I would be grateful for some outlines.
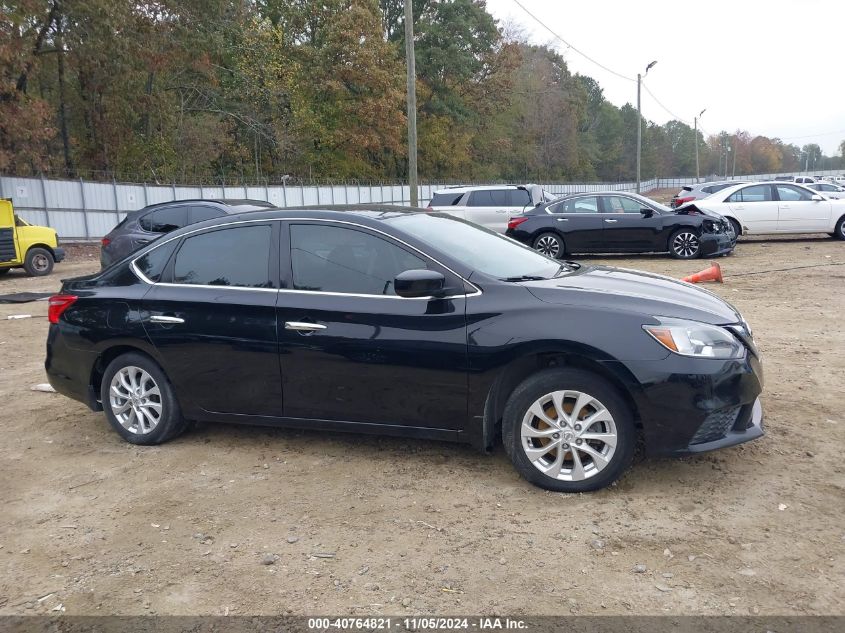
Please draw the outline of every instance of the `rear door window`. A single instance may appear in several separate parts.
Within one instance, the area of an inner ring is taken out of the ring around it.
[[[597,196],[586,196],[584,197],[570,198],[549,207],[550,212],[556,214],[579,213],[599,213],[599,204]]]
[[[772,201],[771,187],[768,185],[752,185],[741,189],[730,195],[727,201],[731,203],[746,202],[757,202]]]
[[[469,207],[487,207],[494,206],[494,204],[491,190],[478,190],[470,193],[469,199],[467,205]]]
[[[188,222],[188,207],[184,206],[177,206],[175,207],[166,207],[158,209],[144,216],[139,222],[142,229],[150,232],[159,233],[166,233],[184,227]]]
[[[642,205],[629,198],[622,196],[603,196],[604,210],[605,213],[640,213]]]
[[[274,286],[270,274],[270,261],[272,228],[268,225],[253,225],[214,230],[185,238],[175,257],[173,268],[173,282],[178,284],[259,288],[270,288]]]

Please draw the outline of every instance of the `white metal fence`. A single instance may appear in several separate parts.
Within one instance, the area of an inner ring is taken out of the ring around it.
[[[42,177],[29,178],[0,176],[0,198],[12,198],[16,212],[29,223],[54,227],[62,239],[96,240],[110,231],[128,212],[156,203],[187,199],[216,198],[246,198],[267,201],[281,208],[309,205],[376,203],[396,205],[409,204],[410,192],[407,184],[315,184],[239,186],[196,186],[111,183],[50,179]],[[632,182],[618,183],[542,183],[547,190],[556,194],[590,191],[634,191],[637,185]],[[668,179],[652,179],[641,183],[642,192],[694,183],[696,178],[672,178]],[[449,185],[428,183],[419,187],[419,202],[422,207],[429,202],[434,192]],[[774,174],[736,177],[757,180],[773,178]],[[833,175],[835,172],[812,172],[821,175]]]

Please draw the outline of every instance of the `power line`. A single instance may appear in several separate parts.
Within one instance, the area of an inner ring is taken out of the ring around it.
[[[690,127],[694,126],[688,122],[675,114],[659,101],[655,95],[650,91],[644,82],[642,82],[642,87],[646,93],[650,95],[655,102],[665,111],[676,120],[681,122],[685,124]]]
[[[554,31],[530,11],[518,0],[513,0],[518,6],[541,26],[557,39],[564,43],[570,49],[574,51],[592,63],[610,73],[622,79],[636,83],[636,79],[624,75],[615,71],[599,62],[574,46]]]
[[[784,137],[777,137],[783,140],[793,140],[797,139],[810,138],[829,135],[834,134],[845,133],[845,130],[836,130],[832,131],[805,135],[800,136]]]

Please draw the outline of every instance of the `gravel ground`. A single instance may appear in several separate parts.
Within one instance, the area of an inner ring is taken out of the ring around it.
[[[615,486],[591,495],[550,494],[519,479],[501,449],[488,457],[463,446],[432,442],[205,424],[168,445],[145,448],[123,443],[100,415],[57,394],[32,391],[30,386],[44,382],[45,302],[0,306],[0,395],[4,440],[0,445],[0,614],[413,614],[845,614],[845,470],[840,449],[845,438],[843,377],[845,373],[845,243],[826,238],[742,240],[733,256],[721,259],[726,283],[709,287],[739,307],[751,323],[764,356],[766,437],[749,444],[693,458],[639,461]],[[60,279],[97,270],[96,247],[68,247],[69,258],[49,278],[29,279],[16,270],[0,280],[0,292],[58,290]],[[681,277],[705,267],[708,262],[680,262],[661,256],[581,258]],[[9,314],[32,314],[32,319],[4,320]]]

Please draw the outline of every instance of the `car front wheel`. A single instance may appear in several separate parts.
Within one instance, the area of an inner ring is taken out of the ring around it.
[[[694,230],[686,228],[682,228],[673,233],[669,240],[669,250],[671,255],[678,259],[694,259],[700,256],[701,251],[699,235]]]
[[[841,240],[845,240],[845,215],[839,219],[836,225],[834,233],[831,235],[834,237]]]
[[[560,492],[584,492],[600,489],[614,482],[631,463],[635,445],[635,434],[632,412],[614,386],[598,375],[581,370],[565,368],[545,370],[529,377],[518,386],[508,400],[503,417],[503,441],[507,452],[518,472],[527,480],[544,489]]]
[[[534,249],[544,255],[554,258],[561,258],[565,253],[565,246],[561,237],[553,233],[543,233],[536,238],[534,242]]]
[[[106,368],[101,386],[102,405],[107,418],[114,429],[129,443],[144,445],[154,445],[170,440],[183,432],[187,427],[172,386],[164,373],[154,361],[143,354],[132,352],[117,357]]]
[[[48,275],[52,271],[54,262],[52,254],[44,248],[36,247],[28,249],[24,263],[24,267],[27,273],[31,276],[43,276]]]

